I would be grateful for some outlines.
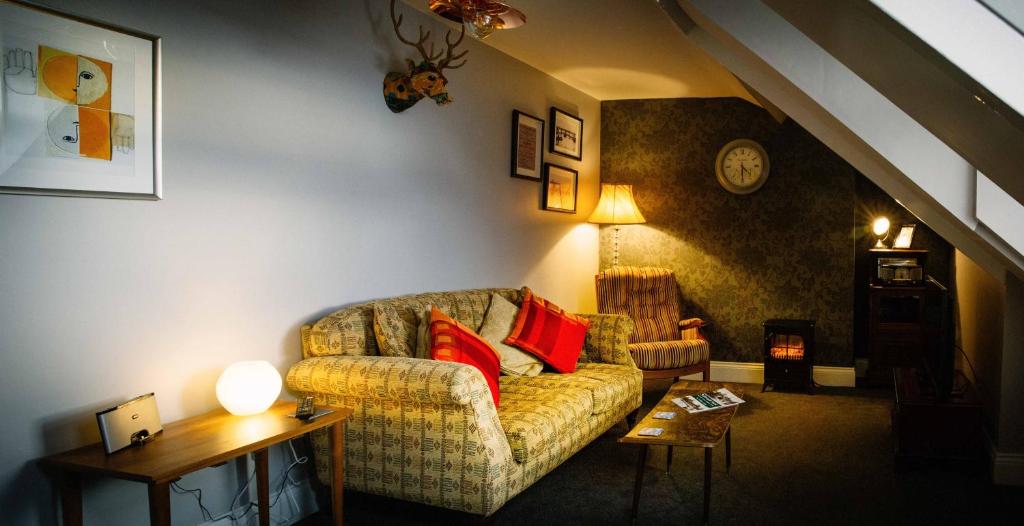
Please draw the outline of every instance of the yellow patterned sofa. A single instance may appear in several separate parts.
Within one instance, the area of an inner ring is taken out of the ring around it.
[[[515,289],[477,289],[464,291],[420,294],[376,301],[344,308],[302,328],[304,359],[290,368],[286,385],[298,396],[313,395],[318,405],[351,407],[355,410],[345,429],[345,485],[350,489],[487,516],[642,405],[642,376],[629,355],[626,345],[634,324],[627,316],[599,314],[585,315],[591,322],[577,372],[570,374],[543,373],[535,377],[500,377],[500,408],[495,408],[482,373],[469,365],[399,356],[381,356],[374,330],[375,316],[392,320],[389,327],[377,326],[415,346],[417,315],[427,305],[436,305],[470,328],[479,329],[493,292],[519,305],[522,293]],[[318,476],[324,484],[330,481],[329,446],[325,432],[312,436]]]

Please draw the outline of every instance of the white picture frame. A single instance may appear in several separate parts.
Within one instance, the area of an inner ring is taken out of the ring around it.
[[[160,37],[74,16],[19,0],[0,0],[0,56],[3,75],[0,79],[0,193],[157,200],[162,197],[160,141]]]

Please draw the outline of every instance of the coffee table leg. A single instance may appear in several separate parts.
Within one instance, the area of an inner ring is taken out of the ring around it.
[[[267,448],[263,448],[254,452],[257,483],[258,507],[259,526],[269,526],[270,522],[269,499],[269,452]]]
[[[673,454],[673,446],[667,446],[667,455],[666,470],[666,474],[669,474],[672,462]]]
[[[81,487],[81,479],[78,473],[67,471],[59,475],[61,507],[62,513],[62,524],[65,526],[80,526],[83,524]]]
[[[725,438],[726,444],[726,463],[727,471],[729,471],[731,464],[731,425],[726,432]]]
[[[170,513],[170,482],[160,482],[148,484],[148,493],[150,512],[150,522],[151,526],[171,526]]]
[[[329,432],[330,436],[332,460],[332,475],[331,496],[333,524],[336,526],[343,526],[344,470],[344,439],[345,433],[344,426],[344,422],[339,422],[332,425]]]
[[[705,447],[704,456],[704,492],[703,515],[704,519],[703,524],[706,526],[709,522],[711,488],[712,474],[712,452],[713,448],[709,447]]]
[[[637,470],[635,481],[631,518],[632,522],[635,523],[637,517],[645,467],[648,450],[648,445],[644,444],[640,448]]]

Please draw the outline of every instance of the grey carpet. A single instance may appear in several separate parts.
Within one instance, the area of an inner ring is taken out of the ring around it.
[[[748,386],[748,401],[739,411],[733,422],[733,461],[731,470],[725,470],[724,447],[715,448],[711,525],[749,524],[1020,524],[1014,506],[1024,501],[1024,489],[993,487],[984,471],[956,466],[923,465],[895,471],[888,415],[892,405],[890,390],[825,388],[812,395],[788,392],[759,393],[759,386]],[[615,442],[626,430],[620,424],[506,504],[494,517],[495,525],[542,524],[628,524],[638,449]],[[666,448],[652,447],[648,458],[638,524],[701,524],[703,453],[697,449],[676,448],[670,473],[665,473]],[[350,491],[345,497],[346,524],[475,524],[478,519],[464,514]],[[645,412],[663,395],[667,384],[651,386],[645,393]],[[309,526],[326,523],[322,515],[303,522]]]

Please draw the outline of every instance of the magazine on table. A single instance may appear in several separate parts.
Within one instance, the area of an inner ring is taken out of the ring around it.
[[[689,396],[673,398],[673,402],[684,409],[689,413],[697,413],[729,407],[744,403],[744,400],[740,398],[724,387],[714,391]]]

